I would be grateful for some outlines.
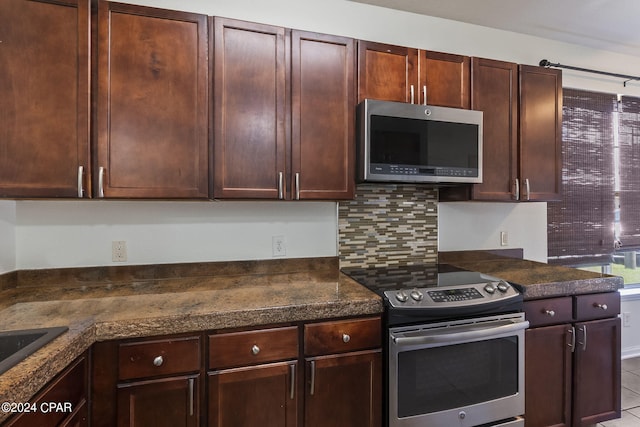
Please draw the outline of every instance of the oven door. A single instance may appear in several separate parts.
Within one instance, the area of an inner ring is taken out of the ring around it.
[[[529,323],[524,320],[523,313],[450,322],[389,329],[388,405],[389,427],[427,427],[476,426],[482,424],[497,423],[524,414],[524,332]]]

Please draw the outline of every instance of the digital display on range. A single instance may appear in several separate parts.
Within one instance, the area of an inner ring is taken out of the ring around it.
[[[434,302],[447,302],[464,301],[484,298],[482,294],[478,290],[474,288],[461,288],[457,289],[453,289],[439,290],[427,291],[428,294]]]

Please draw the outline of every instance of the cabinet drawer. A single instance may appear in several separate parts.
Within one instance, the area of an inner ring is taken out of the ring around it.
[[[190,337],[123,343],[119,345],[118,353],[119,367],[119,380],[193,372],[200,369],[200,337]]]
[[[620,312],[620,294],[617,292],[608,292],[604,293],[580,295],[575,296],[575,317],[576,321],[579,321],[612,317],[617,316]]]
[[[290,359],[296,359],[298,355],[298,330],[296,326],[278,328],[209,335],[209,369],[217,369],[251,365],[261,363],[280,361]]]
[[[373,318],[339,321],[334,321],[305,325],[304,334],[304,352],[306,356],[311,356],[360,350],[381,347],[381,321],[380,317]]]
[[[568,323],[572,321],[572,301],[571,297],[562,297],[558,298],[553,298],[529,301],[525,301],[524,308],[526,318],[530,323],[531,327],[543,326],[553,324]]]

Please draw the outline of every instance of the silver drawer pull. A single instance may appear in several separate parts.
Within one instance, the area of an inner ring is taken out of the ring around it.
[[[595,303],[592,305],[596,308],[602,309],[602,310],[606,311],[608,308],[609,307],[605,304]]]
[[[154,358],[153,363],[155,366],[159,367],[163,364],[164,360],[162,356],[158,356]]]
[[[543,313],[551,317],[554,317],[555,315],[555,311],[553,310],[544,310]]]
[[[251,349],[251,351],[253,355],[257,355],[259,354],[261,349],[256,345],[254,345]]]
[[[343,334],[342,337],[343,342],[346,343],[350,342],[351,338],[349,334]]]

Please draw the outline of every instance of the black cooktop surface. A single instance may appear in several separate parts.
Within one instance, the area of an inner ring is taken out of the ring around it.
[[[477,272],[472,272],[446,264],[422,264],[418,265],[399,265],[383,267],[356,268],[352,267],[342,269],[342,272],[349,276],[367,288],[381,295],[386,291],[408,289],[463,285],[486,282],[490,278]]]

